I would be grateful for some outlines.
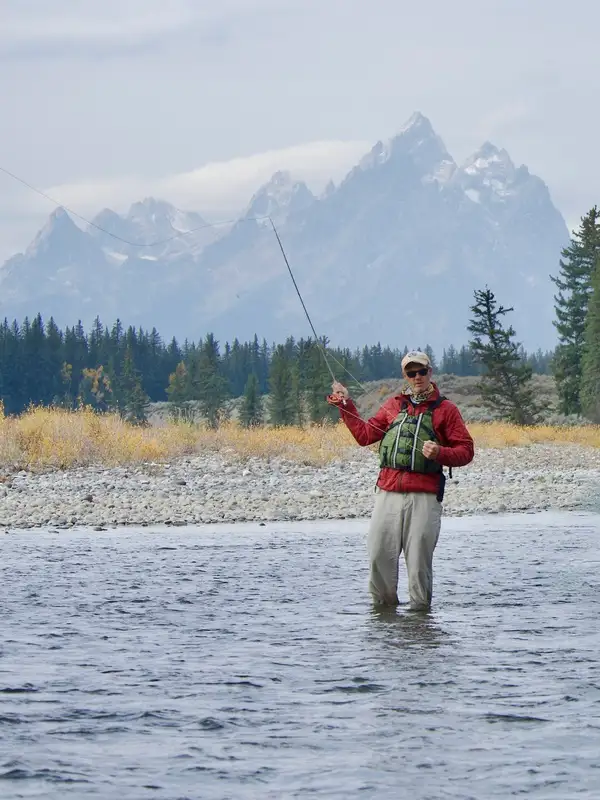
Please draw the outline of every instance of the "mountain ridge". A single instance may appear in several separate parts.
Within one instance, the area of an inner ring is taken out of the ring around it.
[[[567,227],[543,180],[513,162],[506,151],[487,141],[459,166],[427,118],[418,112],[389,140],[376,142],[337,186],[332,183],[318,196],[287,172],[279,171],[252,196],[236,223],[210,227],[198,212],[182,210],[163,200],[148,197],[133,204],[125,215],[103,208],[84,231],[58,208],[24,253],[11,257],[0,270],[0,315],[19,319],[40,312],[64,324],[118,316],[128,323],[158,328],[166,338],[197,338],[209,330],[222,339],[262,337],[281,341],[289,335],[311,335],[267,217],[273,218],[317,330],[339,345],[379,341],[392,346],[398,341],[430,342],[435,349],[464,342],[473,290],[488,282],[504,305],[515,305],[514,327],[528,349],[547,348],[553,339],[551,274],[569,237]]]

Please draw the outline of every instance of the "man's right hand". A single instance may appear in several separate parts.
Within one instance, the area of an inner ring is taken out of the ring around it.
[[[335,404],[344,403],[349,397],[349,393],[347,388],[340,383],[335,380],[332,384],[332,394],[328,397],[328,402]]]

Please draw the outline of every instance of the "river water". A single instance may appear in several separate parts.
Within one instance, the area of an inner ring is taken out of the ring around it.
[[[18,532],[1,535],[0,752],[0,798],[224,799],[397,797],[414,799],[600,798],[600,749],[599,516],[545,515],[445,519],[435,561],[434,606],[430,614],[373,611],[366,593],[365,521],[197,527],[107,531]]]

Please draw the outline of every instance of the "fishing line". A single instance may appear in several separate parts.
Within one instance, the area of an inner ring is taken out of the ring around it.
[[[315,343],[319,348],[333,381],[338,382],[329,361],[326,350],[321,341],[316,331],[301,294],[280,237],[271,215],[266,215],[206,223],[186,231],[179,231],[167,238],[147,243],[133,242],[106,229],[75,211],[6,168],[0,165],[0,171],[27,188],[50,202],[57,207],[62,208],[70,214],[88,225],[120,242],[132,247],[147,248],[159,246],[195,232],[205,229],[234,224],[243,221],[258,221],[269,220],[290,276],[315,339]],[[330,352],[328,357],[333,361],[367,394],[368,389]],[[372,423],[365,422],[382,434],[386,432]],[[361,420],[361,417],[348,411],[349,415]]]
[[[337,380],[328,360],[325,349],[317,334],[304,302],[292,271],[280,237],[273,220],[270,215],[266,215],[206,223],[186,231],[178,231],[172,236],[152,242],[147,243],[133,242],[106,229],[75,211],[6,168],[0,165],[0,171],[58,207],[62,208],[70,214],[88,225],[120,242],[132,247],[147,248],[163,245],[182,237],[205,229],[234,224],[240,221],[258,221],[269,220],[276,238],[287,268],[315,338],[316,343],[320,350],[333,381]],[[366,394],[366,389],[350,371],[330,353],[330,358],[337,363]]]
[[[280,237],[276,227],[272,218],[269,215],[269,220],[271,224],[293,284],[315,338],[316,343],[319,347],[326,365],[334,382],[337,382],[335,375],[329,363],[325,349],[320,340],[311,319],[296,281]],[[344,413],[361,421],[383,435],[388,431],[386,429],[381,428],[368,420],[364,420],[358,415],[346,409]],[[354,381],[366,392],[366,388],[352,375],[348,369],[332,356],[333,360],[341,366]],[[424,443],[426,441],[417,436],[417,441]]]
[[[387,432],[389,428],[382,428],[368,420],[363,420],[361,416],[350,411],[346,408],[344,408],[344,413],[351,417],[359,420],[379,433],[382,434],[382,438]],[[432,440],[424,439],[420,436],[416,436],[417,441],[423,444]],[[376,442],[371,443],[375,444]]]
[[[311,319],[294,276],[288,259],[280,237],[272,218],[269,215],[269,219],[291,278],[314,336],[316,342],[320,349],[326,365],[334,382],[337,382],[335,376],[327,358],[326,352],[318,336]],[[361,421],[383,435],[388,431],[386,429],[381,428],[368,420],[364,420],[358,415],[345,409],[345,413]],[[348,369],[332,356],[332,357],[363,390],[366,394],[366,388],[352,375]],[[417,440],[423,443],[426,441],[417,436]],[[344,406],[346,401],[343,401]]]
[[[272,219],[269,215],[269,220],[278,243],[286,265],[295,289],[302,305],[303,309],[315,338],[316,344],[320,349],[326,365],[334,382],[336,381],[335,375],[330,365],[324,348],[317,334],[299,289],[292,271],[285,251],[278,232]]]
[[[201,230],[226,225],[231,225],[241,221],[259,221],[269,219],[268,215],[253,217],[245,217],[241,219],[233,219],[204,224],[186,231],[178,231],[174,236],[148,243],[132,242],[100,226],[57,200],[0,165],[0,171],[17,181],[35,193],[48,200],[57,207],[62,208],[70,214],[96,229],[108,235],[114,239],[130,246],[144,248],[149,247],[153,247],[167,243],[179,238]]]
[[[316,331],[306,307],[293,273],[279,234],[272,218],[269,215],[269,220],[276,238],[295,289],[297,293],[310,326],[315,338],[316,343],[322,354],[327,367],[333,380],[337,382],[335,375],[329,363],[326,351]],[[339,365],[357,384],[366,393],[366,389],[354,375],[337,359],[329,352],[329,357]]]

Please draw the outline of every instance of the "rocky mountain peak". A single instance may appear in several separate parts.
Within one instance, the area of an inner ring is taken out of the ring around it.
[[[148,197],[131,205],[127,214],[121,215],[109,209],[103,209],[93,220],[94,226],[90,230],[91,235],[96,239],[110,252],[129,254],[140,254],[139,245],[158,243],[156,248],[151,247],[145,255],[152,258],[185,250],[202,245],[214,238],[214,233],[205,227],[206,223],[198,213],[180,210],[166,201]],[[192,236],[179,240],[175,238],[178,234],[192,232]]]
[[[480,177],[485,180],[497,180],[507,182],[513,181],[516,172],[516,168],[511,158],[505,149],[500,149],[487,140],[473,155],[469,157],[461,167],[461,171],[468,175],[473,176]]]
[[[75,224],[66,210],[59,206],[50,215],[46,223],[37,234],[25,252],[25,257],[37,257],[52,251],[70,251],[81,248],[87,240],[85,233]]]
[[[359,168],[363,170],[378,168],[385,164],[390,164],[402,169],[408,159],[425,180],[437,179],[443,182],[449,179],[456,169],[455,161],[448,152],[442,140],[435,132],[428,118],[418,111],[411,116],[394,137],[386,141],[378,141],[367,155],[360,161]]]
[[[291,213],[303,210],[316,200],[313,194],[305,183],[301,181],[294,181],[290,173],[286,171],[278,171],[252,196],[246,212],[246,217],[264,217],[269,216],[280,219],[285,218]]]
[[[402,342],[410,346],[430,344],[437,350],[464,342],[473,289],[489,283],[504,304],[515,307],[514,325],[526,347],[550,346],[556,336],[552,323],[553,287],[547,276],[568,240],[568,230],[543,181],[512,162],[507,152],[486,141],[459,169],[425,116],[417,112],[388,142],[379,141],[338,186],[331,184],[319,198],[287,171],[278,171],[252,197],[245,216],[229,229],[202,227],[201,217],[150,196],[133,205],[126,215],[105,209],[93,220],[113,236],[94,229],[82,232],[62,209],[55,212],[24,256],[14,257],[0,273],[0,315],[21,319],[39,312],[69,326],[79,318],[89,325],[97,315],[109,321],[118,316],[131,324],[157,327],[162,335],[193,338],[199,329],[212,331],[220,339],[263,337],[274,342],[306,333],[306,324],[267,222],[249,225],[247,217],[273,216],[299,270],[303,294],[321,328],[335,344],[354,347],[373,341]],[[421,312],[424,300],[435,313],[435,324]],[[153,244],[143,248],[125,243]]]
[[[126,216],[131,220],[138,220],[144,222],[151,222],[156,223],[160,218],[167,219],[171,218],[177,213],[177,209],[168,202],[151,197],[147,197],[141,201],[136,202],[132,204]]]
[[[423,139],[428,137],[437,136],[429,119],[418,111],[413,113],[409,119],[402,125],[398,131],[397,136],[411,136],[415,138]]]
[[[486,204],[505,204],[509,199],[517,197],[526,187],[528,192],[542,190],[544,194],[544,202],[549,205],[550,201],[545,184],[530,174],[526,166],[516,167],[506,150],[499,148],[487,140],[482,146],[465,161],[457,171],[454,180],[474,202]]]

